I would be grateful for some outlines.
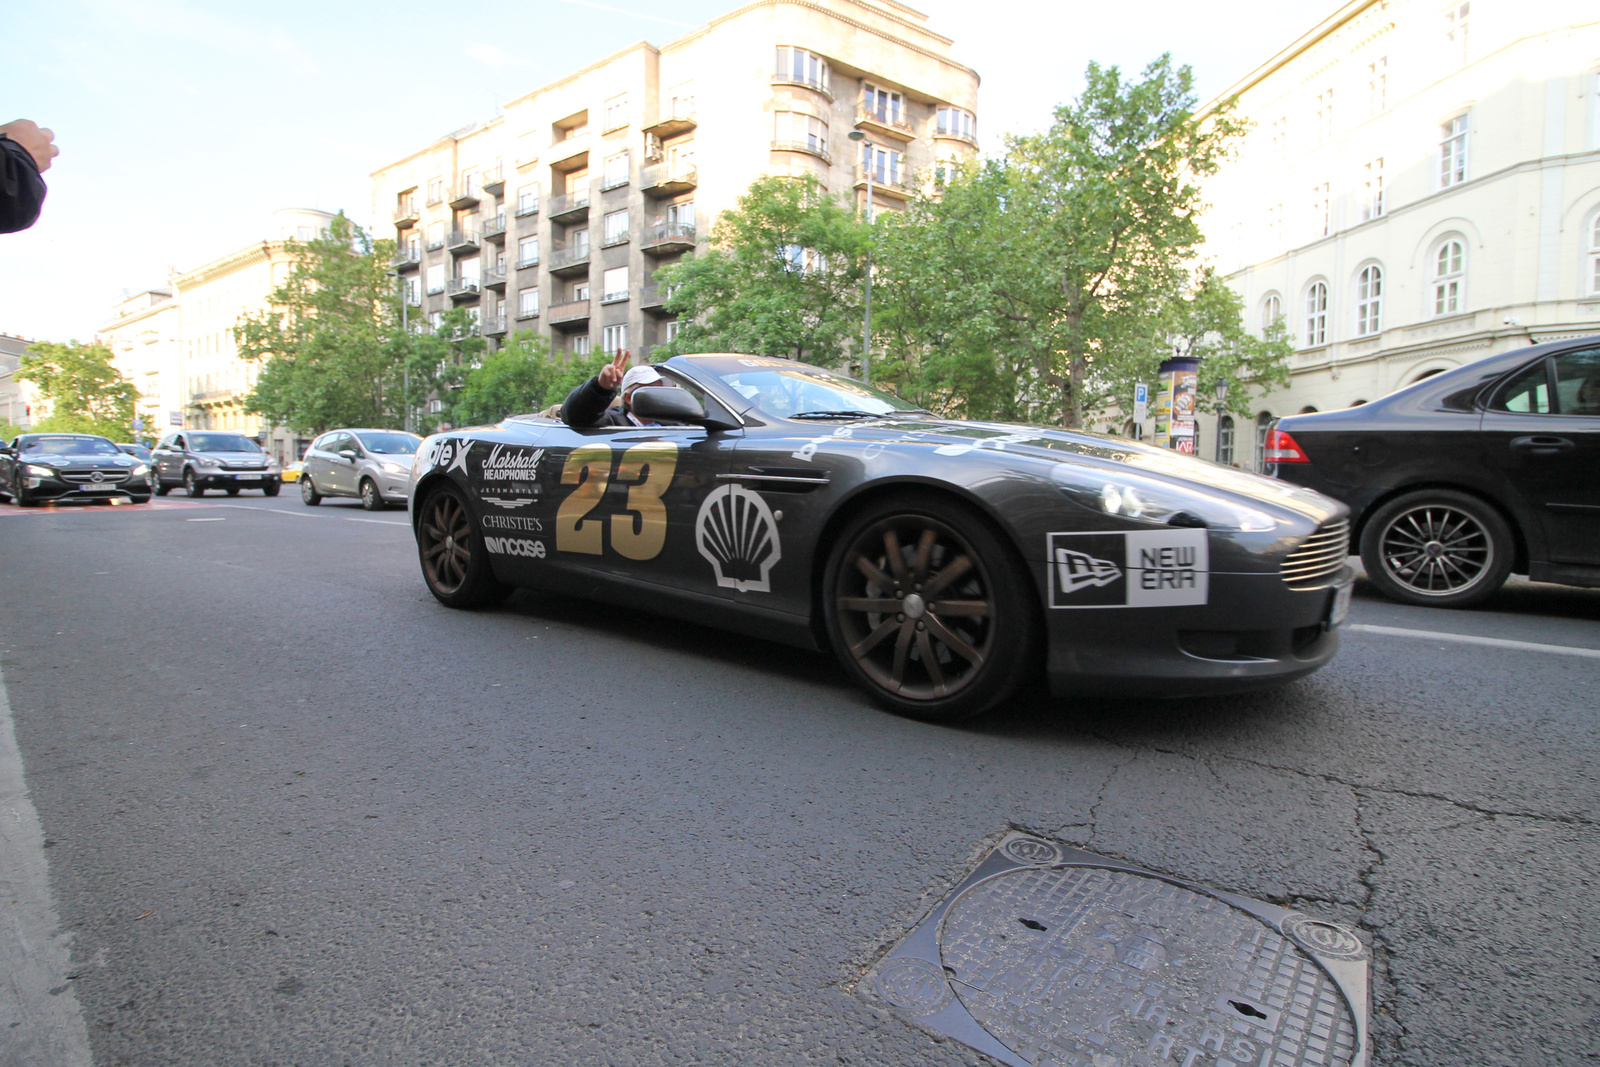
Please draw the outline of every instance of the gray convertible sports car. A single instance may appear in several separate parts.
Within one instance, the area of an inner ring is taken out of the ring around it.
[[[1177,696],[1277,685],[1316,670],[1334,655],[1351,584],[1346,506],[1301,487],[1097,433],[943,419],[836,372],[788,360],[720,354],[675,357],[657,368],[682,388],[641,388],[633,394],[633,414],[650,424],[577,429],[534,415],[427,438],[413,463],[411,509],[424,579],[436,599],[455,608],[494,603],[517,585],[595,598],[836,653],[850,674],[885,705],[918,718],[951,720],[992,708],[1043,666],[1053,692]]]

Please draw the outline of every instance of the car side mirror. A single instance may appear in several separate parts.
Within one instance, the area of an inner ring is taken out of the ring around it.
[[[698,399],[686,389],[671,387],[640,387],[631,394],[631,408],[634,415],[644,421],[679,422],[700,425],[712,430],[733,428],[736,424],[725,417],[725,412],[710,414]]]
[[[16,454],[15,450],[8,446],[0,446],[0,455],[9,456],[15,456]]]
[[[338,455],[346,459],[353,461],[357,458],[357,454],[354,450],[348,449],[344,449],[339,451]]]

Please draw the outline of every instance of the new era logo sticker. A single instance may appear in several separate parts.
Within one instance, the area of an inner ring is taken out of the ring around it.
[[[1207,533],[1204,529],[1173,529],[1116,533],[1054,533],[1047,535],[1050,582],[1050,604],[1051,608],[1158,607],[1207,604],[1208,595],[1209,559]]]

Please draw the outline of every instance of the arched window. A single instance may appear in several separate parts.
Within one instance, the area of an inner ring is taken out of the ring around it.
[[[1268,294],[1261,303],[1260,324],[1260,335],[1264,339],[1268,336],[1274,325],[1281,321],[1283,313],[1281,296],[1274,292]]]
[[[1216,461],[1221,464],[1232,464],[1234,459],[1234,439],[1235,425],[1232,417],[1225,415],[1219,419]]]
[[[1298,414],[1306,414],[1317,413],[1319,409],[1316,406],[1308,405],[1301,408]]]
[[[1380,332],[1382,319],[1383,273],[1379,265],[1371,264],[1362,269],[1358,276],[1357,283],[1356,336],[1368,336]]]
[[[1459,313],[1464,307],[1465,246],[1462,240],[1452,236],[1441,243],[1434,254],[1432,266],[1433,315],[1447,315]]]
[[[1327,340],[1327,316],[1328,292],[1326,283],[1322,281],[1315,281],[1306,289],[1305,308],[1305,329],[1304,346],[1311,347],[1325,344]]]
[[[1600,212],[1596,212],[1588,229],[1587,267],[1585,273],[1589,295],[1600,295]],[[1596,102],[1596,109],[1600,112],[1600,102]],[[1599,74],[1596,80],[1600,80]]]
[[[1259,472],[1263,471],[1265,466],[1264,460],[1266,440],[1274,419],[1270,412],[1262,411],[1257,416],[1255,426],[1255,446],[1254,459],[1255,469]]]

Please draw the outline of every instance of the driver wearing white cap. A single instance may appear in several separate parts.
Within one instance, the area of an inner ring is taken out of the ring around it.
[[[653,366],[642,365],[623,370],[629,354],[620,350],[613,362],[602,368],[600,372],[574,389],[563,403],[560,414],[562,421],[574,427],[625,426],[649,425],[632,414],[630,401],[633,391],[640,386],[660,386],[675,387],[676,383],[660,374]],[[619,388],[622,398],[621,406],[612,406]]]

